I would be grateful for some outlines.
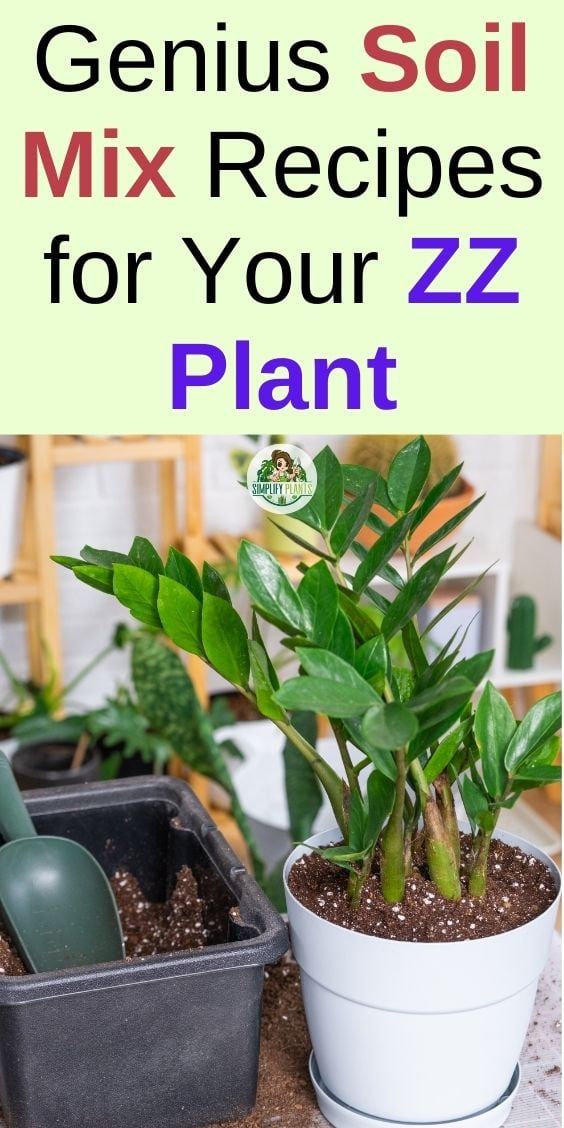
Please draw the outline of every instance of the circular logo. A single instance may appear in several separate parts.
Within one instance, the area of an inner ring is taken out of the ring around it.
[[[312,499],[317,483],[317,475],[314,462],[304,450],[291,444],[286,443],[279,446],[271,446],[261,449],[253,458],[247,471],[247,487],[253,500],[265,510],[292,513],[304,507]]]

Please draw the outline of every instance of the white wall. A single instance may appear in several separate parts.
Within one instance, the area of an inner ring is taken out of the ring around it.
[[[158,539],[158,485],[155,467],[147,465],[110,464],[58,469],[57,474],[56,516],[57,522],[57,552],[76,556],[84,543],[126,551],[136,533]],[[463,436],[458,439],[461,457],[465,460],[465,475],[480,493],[487,490],[487,498],[469,520],[467,528],[494,558],[510,559],[514,524],[519,520],[534,520],[536,510],[540,440],[533,436]],[[61,610],[66,681],[107,642],[115,624],[128,618],[111,599],[81,584],[60,569]],[[229,460],[229,449],[242,443],[240,437],[215,436],[204,439],[205,512],[208,531],[220,529],[240,533],[261,521],[261,513],[237,482]],[[22,613],[19,608],[0,609],[0,647],[20,675],[26,672],[25,644]],[[127,674],[124,657],[116,654],[85,682],[79,693],[79,703],[97,704],[103,695],[113,690],[117,679],[124,680]],[[294,436],[290,437],[313,454],[327,441],[342,454],[348,441],[341,436],[318,437]],[[0,705],[5,689],[0,681]]]

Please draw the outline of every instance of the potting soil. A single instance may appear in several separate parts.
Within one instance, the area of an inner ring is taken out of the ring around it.
[[[126,871],[117,871],[111,880],[122,924],[127,959],[148,958],[156,955],[205,947],[208,942],[215,941],[217,930],[213,907],[201,899],[195,877],[185,865],[178,873],[174,890],[166,902],[149,902],[143,893],[136,878]],[[22,975],[27,973],[5,929],[0,924],[0,975]]]
[[[500,840],[494,840],[490,849],[486,895],[480,899],[468,896],[466,875],[471,858],[471,836],[463,835],[461,839],[462,869],[462,899],[456,903],[443,898],[429,878],[421,851],[416,852],[412,875],[407,879],[404,899],[398,904],[386,903],[379,890],[378,858],[374,862],[373,872],[366,882],[358,910],[352,910],[347,894],[348,874],[314,853],[295,862],[289,877],[289,887],[296,898],[318,916],[342,927],[382,938],[414,942],[442,942],[471,940],[499,934],[521,926],[544,912],[554,900],[555,890],[552,876],[542,861]]]

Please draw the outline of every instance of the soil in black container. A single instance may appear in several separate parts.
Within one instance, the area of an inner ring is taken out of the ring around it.
[[[552,876],[542,861],[499,840],[494,840],[490,849],[486,896],[472,899],[468,894],[465,874],[469,867],[471,852],[471,837],[464,834],[461,838],[462,870],[462,899],[456,903],[441,896],[429,878],[421,852],[416,853],[412,875],[407,879],[404,901],[392,905],[385,901],[379,890],[378,857],[365,885],[360,906],[353,911],[347,896],[347,874],[314,853],[300,859],[293,867],[289,876],[289,886],[296,899],[320,917],[348,929],[387,939],[416,942],[444,942],[476,939],[503,933],[527,923],[543,913],[554,900],[556,893]]]
[[[127,959],[147,958],[160,954],[204,948],[208,943],[215,943],[222,923],[217,918],[225,916],[224,906],[217,902],[217,911],[200,897],[197,882],[191,870],[185,865],[178,873],[174,890],[166,902],[148,902],[135,877],[126,871],[117,871],[111,880],[122,924]],[[22,975],[27,973],[7,933],[0,924],[0,975]]]

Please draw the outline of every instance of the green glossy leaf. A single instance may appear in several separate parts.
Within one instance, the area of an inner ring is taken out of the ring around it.
[[[350,872],[356,870],[355,863],[360,861],[364,858],[366,851],[354,851],[348,846],[335,846],[337,847],[314,848],[314,852],[326,860]]]
[[[338,718],[345,718],[364,712],[367,707],[367,696],[365,690],[360,691],[344,683],[337,683],[328,677],[311,677],[301,676],[285,682],[276,694],[277,700],[284,708],[310,711]],[[371,690],[367,683],[363,683],[367,690]]]
[[[253,611],[251,635],[253,641],[258,643],[266,655],[267,659],[269,680],[271,685],[276,690],[279,686],[279,681],[277,673],[273,664],[271,661],[262,637],[256,613]]]
[[[57,564],[67,569],[72,570],[76,567],[84,566],[84,559],[68,556],[55,554],[50,556],[50,559]]]
[[[486,569],[478,577],[473,580],[461,591],[456,596],[450,603],[441,609],[438,613],[426,627],[422,633],[422,637],[429,635],[438,624],[460,603],[479,586],[494,565],[493,564]],[[452,550],[448,549],[444,551],[448,553]],[[452,564],[452,559],[449,563],[449,568]],[[420,571],[424,570],[421,567]]]
[[[387,581],[399,591],[405,586],[405,580],[394,566],[389,562],[383,565],[379,572],[380,577]],[[364,561],[370,550],[358,542],[354,542],[351,547],[356,556],[362,561]],[[386,526],[382,532],[386,532],[389,526]]]
[[[485,493],[476,499],[446,522],[437,530],[428,536],[417,550],[413,559],[415,561],[422,557],[451,533],[463,522],[484,499]]]
[[[380,748],[392,750],[408,744],[418,732],[418,721],[414,714],[404,706],[396,702],[385,704],[381,703],[369,709],[362,722],[362,732],[365,738],[370,744]]]
[[[252,601],[260,610],[300,632],[307,633],[306,616],[299,597],[282,568],[273,556],[265,550],[249,541],[243,539],[238,554],[238,565],[242,581],[250,596]]]
[[[155,548],[147,538],[136,536],[134,539],[128,554],[129,561],[134,565],[152,573],[153,575],[157,576],[164,573],[164,567],[161,559]]]
[[[452,549],[448,548],[422,565],[395,598],[384,617],[382,628],[384,635],[388,639],[404,628],[417,612],[427,601],[439,583],[447,568]]]
[[[353,791],[350,797],[349,810],[348,837],[348,845],[349,849],[357,853],[362,853],[367,849],[367,845],[365,841],[365,833],[367,821],[367,813],[362,796],[359,791]]]
[[[340,687],[347,688],[356,695],[356,702],[364,702],[357,711],[367,708],[379,700],[377,693],[358,672],[355,668],[327,650],[314,648],[297,648],[297,654],[302,666],[311,677],[331,679]]]
[[[406,512],[413,506],[420,494],[427,479],[431,463],[431,453],[429,447],[424,438],[420,436],[403,447],[393,459],[388,472],[387,488],[390,499],[400,512]]]
[[[372,848],[379,837],[392,809],[395,795],[395,785],[389,778],[377,771],[372,771],[368,778],[366,789],[367,793],[368,815],[365,830],[365,847]]]
[[[396,514],[396,510],[391,502],[388,493],[385,479],[377,472],[366,467],[345,464],[342,468],[344,485],[347,493],[356,496],[364,494],[366,490],[372,486],[374,487],[374,502],[392,514]]]
[[[203,591],[222,599],[227,603],[231,603],[231,597],[227,587],[220,573],[212,566],[208,562],[204,562],[202,573],[202,581]]]
[[[296,748],[291,741],[287,739],[283,752],[285,779],[285,786],[290,822],[290,833],[293,841],[300,842],[307,840],[311,835],[315,820],[321,808],[323,801],[322,789],[310,765]],[[299,712],[292,715],[292,725],[314,748],[316,744],[317,727],[315,714],[307,712]]]
[[[94,548],[86,544],[80,552],[80,556],[83,561],[87,563],[101,566],[111,568],[115,563],[126,564],[130,563],[128,555],[116,551],[99,549]]]
[[[165,574],[173,580],[181,584],[190,591],[201,604],[203,592],[202,582],[195,564],[184,554],[173,547],[170,547],[165,568]]]
[[[363,494],[352,500],[341,512],[331,533],[331,547],[338,557],[342,556],[354,541],[359,531],[364,527],[373,504],[375,492],[375,483],[371,482]]]
[[[562,694],[558,691],[535,703],[525,716],[515,733],[506,751],[505,764],[508,772],[512,775],[516,774],[522,762],[535,751],[543,745],[560,729],[562,721],[561,714]]]
[[[367,740],[362,731],[362,717],[352,717],[343,721],[348,740],[366,756],[370,759],[376,769],[394,783],[397,777],[397,769],[394,755],[390,750],[375,747]]]
[[[561,740],[558,735],[554,735],[537,749],[521,763],[521,767],[533,767],[541,765],[552,765],[557,758],[561,749]]]
[[[505,756],[516,727],[516,721],[506,699],[489,681],[482,694],[476,710],[474,725],[474,734],[481,758],[481,767],[485,785],[490,796],[501,799],[506,788],[508,776],[505,766]]]
[[[424,772],[426,780],[430,785],[442,773],[456,755],[461,743],[471,728],[472,722],[468,719],[458,726],[444,738],[435,750],[425,765]]]
[[[410,759],[420,755],[440,740],[462,719],[466,719],[463,715],[466,707],[458,706],[450,713],[445,715],[438,721],[431,723],[431,718],[426,718],[426,724],[413,741],[410,746]]]
[[[299,521],[327,535],[332,528],[339,514],[343,499],[343,477],[340,463],[330,448],[326,446],[315,456],[314,461],[317,473],[317,485],[313,496],[308,503],[293,515]]]
[[[414,694],[415,686],[415,676],[411,670],[395,666],[391,669],[390,680],[395,699],[402,703],[409,703]]]
[[[409,620],[402,629],[402,641],[412,669],[413,673],[419,678],[423,676],[427,670],[428,666],[427,658],[420,641],[419,635],[413,622]]]
[[[375,606],[382,615],[378,624],[378,629],[380,630],[382,618],[391,605],[391,601],[380,592],[370,586],[365,589],[364,597],[374,604]]]
[[[106,594],[113,594],[114,590],[113,571],[111,568],[104,567],[100,565],[78,565],[73,570],[75,576],[80,580],[89,586]]]
[[[468,776],[463,776],[459,782],[459,787],[464,807],[469,821],[473,827],[479,826],[486,831],[493,830],[495,823],[495,818],[487,797],[481,787]]]
[[[202,639],[205,652],[212,666],[224,677],[235,685],[246,687],[249,679],[250,665],[247,634],[244,624],[235,609],[221,597],[204,592],[202,611]]]
[[[206,657],[202,641],[202,605],[193,592],[175,580],[165,575],[160,577],[157,604],[158,613],[164,630],[173,643],[184,650],[200,657]]]
[[[332,563],[335,563],[335,557],[324,551],[316,545],[303,538],[293,530],[281,525],[269,517],[268,520],[273,525],[291,541],[297,544],[308,552],[313,554]]]
[[[411,515],[407,514],[389,527],[370,548],[356,571],[353,581],[354,590],[362,593],[372,580],[388,562],[406,538],[411,522]]]
[[[339,593],[335,582],[325,561],[321,560],[308,569],[299,585],[297,593],[303,607],[307,629],[307,636],[320,647],[328,647],[332,637],[337,617],[339,601]]]
[[[451,668],[451,676],[463,676],[467,678],[477,687],[489,671],[495,654],[495,650],[489,650],[477,654],[469,658],[463,659]]]
[[[430,489],[425,497],[415,511],[412,527],[412,533],[419,526],[432,511],[438,503],[444,497],[449,493],[460,474],[463,464],[461,463],[450,471],[434,486]]]
[[[378,635],[361,645],[357,651],[354,660],[355,669],[364,679],[370,683],[379,694],[383,693],[389,665],[389,657],[386,644],[382,635]]]
[[[350,664],[353,664],[355,655],[355,641],[352,627],[344,611],[339,607],[332,636],[328,648],[331,652]]]
[[[266,653],[260,643],[250,640],[248,644],[250,661],[250,668],[254,692],[257,700],[257,706],[262,715],[272,720],[287,722],[288,718],[286,712],[278,703],[275,698],[275,687],[272,683],[270,676],[269,663]]]
[[[420,728],[422,729],[434,726],[444,718],[450,716],[453,711],[463,707],[470,699],[474,691],[474,685],[469,679],[462,677],[449,676],[446,680],[419,693],[408,701],[408,706],[418,717]]]
[[[516,778],[517,782],[522,780],[541,783],[558,782],[562,779],[562,769],[560,765],[539,765],[531,767],[521,767]]]
[[[113,591],[119,601],[130,610],[134,618],[146,625],[156,628],[160,628],[161,624],[157,609],[157,603],[159,583],[157,577],[151,573],[130,564],[115,564],[113,570]]]

